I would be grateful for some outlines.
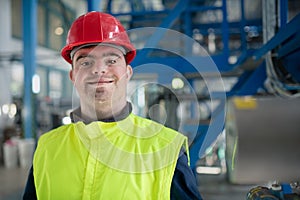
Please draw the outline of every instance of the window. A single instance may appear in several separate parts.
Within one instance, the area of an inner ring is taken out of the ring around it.
[[[37,36],[37,40],[38,44],[47,48],[50,48],[54,50],[60,50],[64,46],[67,33],[68,32],[64,30],[68,30],[70,25],[70,21],[75,18],[75,12],[66,6],[62,1],[56,0],[48,1],[42,0],[38,0],[37,15],[37,32],[38,30]],[[12,34],[14,38],[22,39],[22,1],[18,0],[11,0],[12,25]]]

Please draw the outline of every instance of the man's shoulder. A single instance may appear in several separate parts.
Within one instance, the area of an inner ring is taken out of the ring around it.
[[[143,117],[133,114],[130,115],[135,119],[135,123],[140,125],[140,126],[145,128],[149,131],[157,131],[172,134],[179,135],[183,135],[183,134],[176,130],[168,127],[165,125],[159,122],[155,121],[154,120]]]
[[[50,142],[54,140],[62,140],[62,138],[66,136],[66,133],[74,126],[71,124],[67,124],[69,125],[63,125],[49,131],[41,135],[39,139],[39,143],[46,143]]]
[[[131,116],[134,120],[135,124],[143,126],[158,126],[162,128],[171,129],[169,130],[176,131],[174,130],[169,128],[162,123],[159,122],[148,118],[139,116],[131,113]]]

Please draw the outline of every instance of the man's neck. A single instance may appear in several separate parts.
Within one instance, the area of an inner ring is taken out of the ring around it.
[[[126,101],[122,101],[118,102],[95,102],[94,106],[92,105],[88,105],[82,104],[81,109],[82,116],[83,116],[86,118],[90,118],[94,120],[100,120],[104,119],[111,118],[116,115],[120,113],[122,109],[126,106]]]
[[[102,120],[106,119],[113,118],[116,116],[118,116],[125,107],[127,104],[127,102],[125,101],[122,103],[120,103],[118,102],[117,106],[113,106],[109,105],[109,107],[105,109],[103,109],[103,105],[100,103],[96,105],[95,106],[96,115],[98,120]]]
[[[87,114],[83,112],[85,110],[81,107],[77,109],[72,112],[71,117],[73,122],[82,121],[87,124],[88,123],[95,121],[99,121],[110,122],[119,121],[124,119],[131,113],[132,109],[132,107],[130,103],[129,102],[125,102],[125,106],[124,104],[121,109],[118,110],[118,112],[110,112],[106,113],[93,111],[95,112],[91,115],[87,115]],[[97,112],[97,116],[96,114]]]

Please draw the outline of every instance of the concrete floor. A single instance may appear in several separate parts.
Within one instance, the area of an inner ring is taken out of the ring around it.
[[[9,169],[4,167],[5,166],[1,166],[0,169],[0,181],[1,185],[0,190],[0,200],[20,200],[22,196],[23,192],[27,179],[27,177],[29,169],[21,168],[20,167],[16,168]]]
[[[198,179],[199,187],[201,194],[204,200],[241,200],[246,199],[246,193],[254,186],[238,185],[232,185],[227,183],[224,175],[198,175]],[[28,171],[29,169],[20,168],[20,167],[12,169],[8,169],[2,166],[0,168],[0,180],[1,184],[0,191],[0,200],[20,200],[26,183]]]
[[[226,176],[224,175],[198,175],[198,180],[200,192],[204,200],[244,200],[248,199],[246,198],[248,191],[252,188],[256,186],[252,185],[245,185],[229,184],[226,180]]]

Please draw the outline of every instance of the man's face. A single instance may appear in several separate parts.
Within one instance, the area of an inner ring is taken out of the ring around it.
[[[73,61],[73,68],[70,72],[70,77],[79,94],[81,104],[85,103],[84,104],[92,106],[100,104],[104,105],[117,106],[113,104],[118,104],[118,102],[126,101],[126,94],[127,84],[131,77],[132,73],[132,68],[126,64],[125,58],[121,51],[115,48],[107,46],[93,46],[86,48],[80,49],[74,54]]]

